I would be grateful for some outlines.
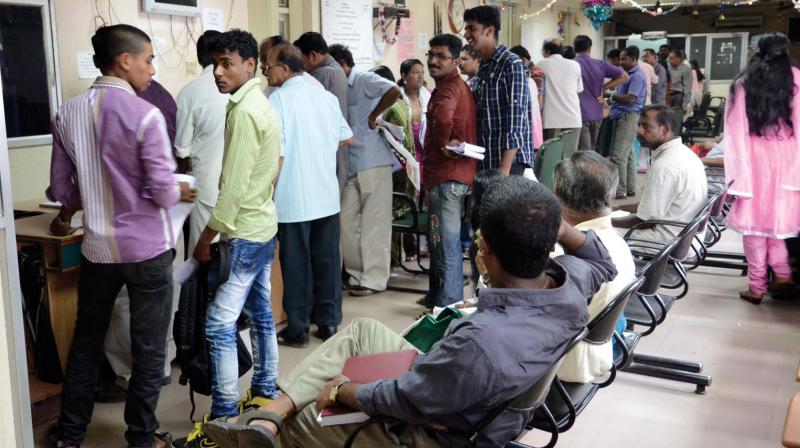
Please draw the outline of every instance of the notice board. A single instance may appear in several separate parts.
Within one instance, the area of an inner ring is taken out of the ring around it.
[[[322,33],[328,45],[339,44],[347,46],[352,53],[356,67],[367,70],[373,66],[373,59],[372,0],[321,0],[321,21]]]

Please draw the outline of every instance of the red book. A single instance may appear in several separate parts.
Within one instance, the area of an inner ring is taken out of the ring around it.
[[[379,380],[392,379],[396,378],[410,370],[413,363],[419,353],[415,350],[403,350],[376,354],[350,357],[343,367],[342,374],[347,377],[353,382],[361,384],[371,383]],[[367,414],[342,405],[336,405],[322,410],[317,418],[318,423],[322,426],[329,426],[358,423],[368,420]]]

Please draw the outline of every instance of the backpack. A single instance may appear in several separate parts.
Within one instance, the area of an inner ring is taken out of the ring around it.
[[[211,396],[211,367],[208,344],[205,337],[205,323],[208,304],[213,301],[218,286],[226,282],[230,269],[230,252],[220,249],[219,244],[213,244],[211,248],[212,261],[208,263],[201,263],[193,277],[181,286],[178,309],[174,316],[173,335],[176,346],[176,358],[181,370],[179,385],[189,385],[190,400],[192,405],[190,416],[192,420],[195,409],[194,392]],[[239,333],[244,327],[242,317],[237,326],[236,341],[237,345],[239,369],[239,378],[253,367],[253,360]]]
[[[49,302],[45,288],[46,281],[41,251],[38,247],[30,246],[23,246],[18,252],[18,259],[23,313],[25,321],[27,338],[32,352],[36,375],[39,380],[47,383],[60,384],[63,380],[63,373],[49,314]]]

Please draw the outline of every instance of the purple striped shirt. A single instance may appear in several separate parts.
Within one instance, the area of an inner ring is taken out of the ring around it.
[[[88,91],[66,102],[59,110],[53,122],[53,145],[50,180],[47,197],[60,202],[69,210],[84,209],[82,254],[94,263],[129,263],[152,259],[173,247],[173,237],[167,209],[179,201],[180,191],[173,177],[175,165],[163,115],[155,106],[137,97],[131,86],[122,79],[104,76],[98,78]]]

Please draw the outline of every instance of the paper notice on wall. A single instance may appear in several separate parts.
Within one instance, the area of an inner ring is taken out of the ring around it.
[[[414,22],[413,17],[400,20],[400,27],[397,39],[397,52],[398,64],[402,63],[404,60],[408,59],[415,58],[416,52],[414,37]]]
[[[418,36],[418,46],[420,50],[424,50],[428,49],[428,41],[429,41],[427,33],[419,33]]]
[[[99,69],[95,67],[93,60],[94,55],[93,51],[83,51],[81,52],[77,52],[77,59],[78,75],[79,79],[94,79],[97,77],[102,75]]]
[[[322,12],[322,34],[328,44],[342,44],[348,47],[353,55],[355,65],[361,69],[367,70],[373,67],[373,58],[374,44],[372,24],[372,0],[321,0]]]
[[[217,8],[202,8],[202,22],[204,31],[215,30],[220,32],[224,31],[224,10]]]

